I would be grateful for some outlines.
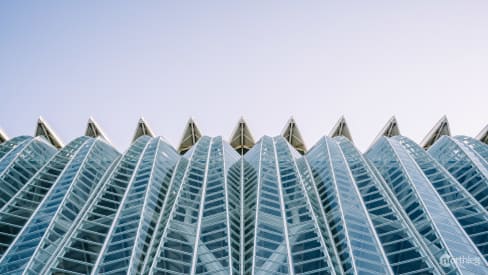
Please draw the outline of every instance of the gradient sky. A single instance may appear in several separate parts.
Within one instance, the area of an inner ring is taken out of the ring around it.
[[[92,1],[0,1],[0,125],[10,137],[22,134],[33,134],[37,117],[42,114],[65,143],[82,134],[89,116],[95,118],[118,149],[125,150],[130,143],[138,118],[144,116],[154,131],[177,146],[185,124],[190,116],[194,117],[203,134],[228,138],[240,117],[244,115],[256,140],[263,135],[278,135],[292,114],[296,120],[308,147],[329,132],[341,115],[345,116],[356,144],[361,149],[366,149],[392,114],[397,117],[402,134],[419,142],[444,113],[448,116],[453,134],[476,135],[488,122],[488,1],[439,1],[240,1]]]

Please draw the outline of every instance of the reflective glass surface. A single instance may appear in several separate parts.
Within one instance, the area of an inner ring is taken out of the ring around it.
[[[300,134],[293,126],[282,136],[264,136],[256,142],[246,136],[246,150],[242,150],[243,131],[237,133],[232,146],[221,137],[210,137],[188,130],[186,149],[178,151],[164,139],[142,129],[125,152],[120,153],[103,139],[84,136],[75,139],[59,150],[40,137],[18,136],[0,144],[0,274],[310,274],[488,274],[488,145],[467,136],[442,136],[427,150],[404,136],[382,137],[363,155],[346,136],[323,137],[307,152]]]

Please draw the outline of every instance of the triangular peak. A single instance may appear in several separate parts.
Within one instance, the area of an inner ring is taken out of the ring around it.
[[[348,126],[344,117],[345,116],[341,116],[341,117],[332,129],[329,135],[332,138],[338,136],[343,136],[352,141],[352,137]]]
[[[105,134],[102,129],[95,120],[91,117],[88,120],[87,126],[85,132],[85,136],[87,136],[95,138],[99,137],[106,141],[106,142],[111,143],[110,141]]]
[[[244,154],[254,146],[255,142],[245,120],[241,117],[233,132],[231,136],[230,143],[231,146],[235,149],[242,155]]]
[[[63,147],[64,145],[63,143],[55,133],[46,121],[41,117],[39,117],[36,127],[34,137],[40,136],[44,138],[55,147],[59,149]]]
[[[303,154],[306,152],[306,148],[301,134],[297,126],[295,121],[292,116],[289,120],[285,126],[283,130],[281,135],[301,154]]]
[[[451,134],[449,124],[446,116],[443,116],[435,125],[429,132],[420,144],[426,150],[437,141],[440,137],[444,135],[451,136]]]
[[[383,128],[380,131],[373,141],[371,146],[375,144],[380,138],[384,136],[387,137],[391,137],[400,135],[400,132],[397,120],[396,120],[395,116],[392,116],[387,122]]]
[[[476,138],[482,142],[486,144],[488,144],[488,125],[486,125],[477,136]]]
[[[193,119],[191,118],[190,118],[187,123],[178,149],[179,154],[183,154],[189,150],[202,136],[200,132]]]
[[[152,137],[156,136],[155,135],[154,133],[151,129],[148,124],[143,117],[141,117],[138,122],[137,125],[133,138],[132,143],[140,137],[146,135]]]
[[[0,143],[2,143],[8,140],[9,138],[5,132],[4,133],[3,129],[0,128]]]

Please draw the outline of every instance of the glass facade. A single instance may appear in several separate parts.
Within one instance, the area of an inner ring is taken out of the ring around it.
[[[155,136],[141,119],[132,144],[124,153],[119,153],[100,132],[94,121],[88,133],[63,146],[40,137],[20,136],[0,143],[0,274],[488,274],[488,145],[471,137],[441,135],[422,146],[399,134],[398,129],[379,136],[363,155],[353,144],[345,121],[336,128],[332,137],[323,137],[308,151],[293,120],[282,136],[264,136],[255,143],[244,121],[240,121],[230,141],[202,135],[191,120],[183,138],[184,146],[176,149],[163,138]]]

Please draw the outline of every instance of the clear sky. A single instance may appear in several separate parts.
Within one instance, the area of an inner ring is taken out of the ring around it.
[[[256,140],[263,135],[278,135],[290,116],[294,116],[308,147],[329,132],[341,115],[345,116],[355,142],[360,149],[366,149],[389,118],[396,114],[402,134],[419,142],[443,114],[447,114],[453,134],[476,135],[488,122],[488,1],[413,0],[405,1],[0,1],[0,126],[11,136],[33,133],[37,117],[42,114],[65,143],[82,134],[89,116],[95,118],[118,149],[125,150],[130,143],[138,118],[144,116],[154,131],[177,146],[185,124],[190,116],[194,117],[203,134],[228,138],[240,117],[244,115]]]

